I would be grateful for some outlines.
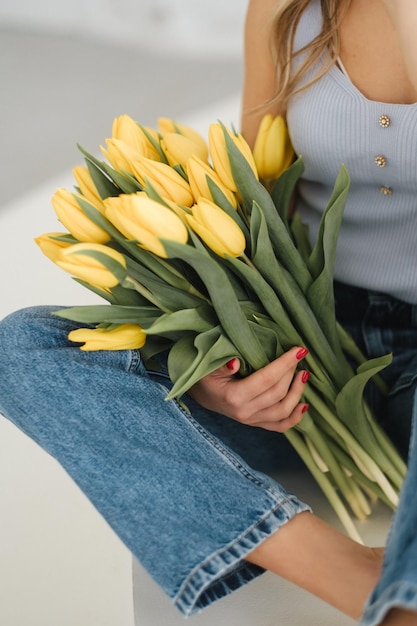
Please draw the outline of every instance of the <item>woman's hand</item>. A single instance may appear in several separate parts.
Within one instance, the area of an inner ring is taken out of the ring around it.
[[[238,359],[234,359],[221,368],[203,378],[189,390],[189,394],[205,408],[220,413],[245,424],[263,428],[270,431],[283,432],[299,423],[308,407],[305,403],[299,402],[309,375],[307,371],[300,371],[295,376],[295,370],[301,359],[305,357],[308,352],[305,348],[295,347],[265,367],[245,378],[240,378],[235,376],[239,369],[240,363]]]

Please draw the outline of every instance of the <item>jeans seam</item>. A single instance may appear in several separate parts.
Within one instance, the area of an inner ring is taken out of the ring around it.
[[[190,572],[173,599],[174,604],[187,615],[193,614],[204,601],[204,596],[213,585],[217,587],[222,583],[227,584],[227,580],[233,575],[243,573],[247,580],[266,571],[262,568],[244,561],[244,557],[297,514],[306,511],[312,512],[309,506],[300,502],[293,496],[289,496],[281,502],[277,502],[266,512],[229,544],[213,553],[198,565]],[[224,570],[218,575],[210,570],[212,578],[198,586],[198,572],[202,572],[214,562],[221,560],[224,565]],[[287,509],[289,504],[293,511]],[[194,598],[190,601],[190,593]],[[268,529],[263,528],[268,524]]]
[[[139,350],[130,350],[129,353],[129,358],[126,370],[131,373],[133,373],[137,371],[142,362],[141,356]]]

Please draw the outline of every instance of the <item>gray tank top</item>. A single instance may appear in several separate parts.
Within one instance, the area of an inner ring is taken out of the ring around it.
[[[305,170],[300,186],[299,210],[303,219],[309,225],[312,241],[316,236],[321,215],[328,201],[341,164],[345,164],[352,179],[338,244],[335,272],[336,279],[349,284],[386,293],[410,303],[417,303],[417,104],[408,105],[390,104],[368,100],[338,67],[333,67],[329,73],[316,83],[290,100],[287,117],[291,138],[297,154],[302,155],[305,163]],[[320,1],[312,0],[300,21],[295,42],[296,49],[300,49],[317,35],[321,28],[322,19]]]

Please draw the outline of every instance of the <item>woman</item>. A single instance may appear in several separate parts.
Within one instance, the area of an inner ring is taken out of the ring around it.
[[[357,544],[315,517],[305,505],[264,473],[268,451],[285,466],[291,461],[285,442],[278,434],[299,423],[307,407],[300,399],[309,375],[298,367],[306,354],[305,346],[297,346],[263,369],[243,380],[234,376],[240,367],[237,358],[195,385],[185,400],[190,412],[177,403],[164,401],[169,381],[164,370],[147,373],[137,351],[82,353],[67,338],[71,323],[51,315],[50,309],[38,308],[15,313],[0,324],[0,411],[56,458],[184,614],[189,615],[253,579],[267,569],[287,578],[357,619],[381,572],[380,552]],[[276,67],[268,44],[273,11],[280,3],[259,0],[250,2],[247,25],[247,68],[243,129],[249,141],[253,140],[266,101],[271,110],[285,112],[284,100],[274,100]],[[384,615],[391,606],[386,600],[377,616],[367,620],[366,624],[415,623],[415,614],[401,608]],[[366,11],[365,0],[353,3],[343,22]],[[394,598],[394,605],[417,608],[415,592],[407,604]],[[402,33],[402,18],[400,12],[393,14]],[[407,532],[392,536],[408,537]],[[300,2],[287,2],[296,8]]]
[[[243,115],[243,133],[252,144],[261,118],[266,111],[286,115],[296,153],[303,155],[306,166],[296,203],[314,238],[324,203],[341,163],[345,163],[351,175],[352,183],[338,244],[335,291],[339,318],[371,357],[393,351],[394,362],[385,375],[392,389],[383,416],[377,400],[373,399],[382,422],[403,453],[407,455],[417,378],[417,264],[416,243],[417,221],[417,179],[415,174],[417,143],[417,5],[411,1],[375,0],[296,1],[252,0],[248,9],[246,35],[246,74]],[[407,523],[416,524],[416,519],[407,508],[406,499],[416,481],[417,449],[411,447],[409,476],[391,537],[381,581],[366,611],[363,623],[376,625],[390,607],[404,607],[390,610],[382,624],[417,624],[417,554],[414,539],[414,554],[407,559],[404,548],[413,532]]]

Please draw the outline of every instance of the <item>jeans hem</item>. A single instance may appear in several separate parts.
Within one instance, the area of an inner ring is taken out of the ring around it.
[[[302,503],[295,497],[291,497],[278,504],[261,519],[247,530],[235,541],[210,557],[195,569],[184,582],[179,592],[173,600],[174,604],[184,616],[188,617],[200,611],[258,577],[266,571],[262,568],[248,562],[243,559],[261,543],[297,514],[306,511],[311,512],[311,508]]]
[[[375,602],[369,602],[365,609],[360,622],[360,626],[378,626],[391,608],[399,608],[413,610],[417,612],[417,585],[409,582],[397,582],[386,589],[378,598]]]

